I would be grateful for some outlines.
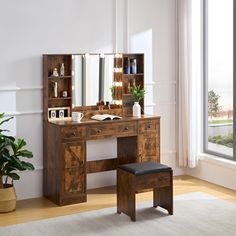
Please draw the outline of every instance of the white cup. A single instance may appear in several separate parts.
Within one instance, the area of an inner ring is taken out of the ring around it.
[[[84,114],[80,112],[72,112],[72,121],[80,122],[81,120],[84,116]]]

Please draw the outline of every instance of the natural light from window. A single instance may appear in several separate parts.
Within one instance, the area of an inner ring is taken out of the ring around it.
[[[233,0],[208,0],[208,9],[206,13],[207,24],[206,52],[208,56],[206,70],[207,68],[208,88],[208,121],[207,138],[208,140],[206,149],[212,152],[221,154],[229,157],[233,155]]]

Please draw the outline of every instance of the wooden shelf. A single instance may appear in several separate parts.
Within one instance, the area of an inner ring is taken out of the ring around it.
[[[49,79],[59,79],[68,78],[72,78],[72,76],[48,76]]]
[[[123,74],[123,76],[143,76],[145,74],[141,73],[138,73],[134,74]]]
[[[71,97],[60,97],[56,98],[48,98],[48,100],[69,100],[73,98]]]

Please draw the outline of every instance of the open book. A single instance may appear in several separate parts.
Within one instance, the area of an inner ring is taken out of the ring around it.
[[[107,114],[101,114],[103,115],[98,114],[91,117],[91,119],[102,121],[105,120],[113,120],[120,119],[123,118],[118,116]]]

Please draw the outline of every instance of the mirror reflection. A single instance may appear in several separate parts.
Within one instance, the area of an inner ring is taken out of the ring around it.
[[[73,102],[72,102],[74,106],[88,106],[95,105],[99,101],[107,101],[112,102],[112,97],[111,88],[113,83],[114,71],[114,55],[112,54],[102,55],[104,54],[84,54],[82,55],[73,55],[73,61],[72,70],[74,71],[72,88],[73,92]]]

